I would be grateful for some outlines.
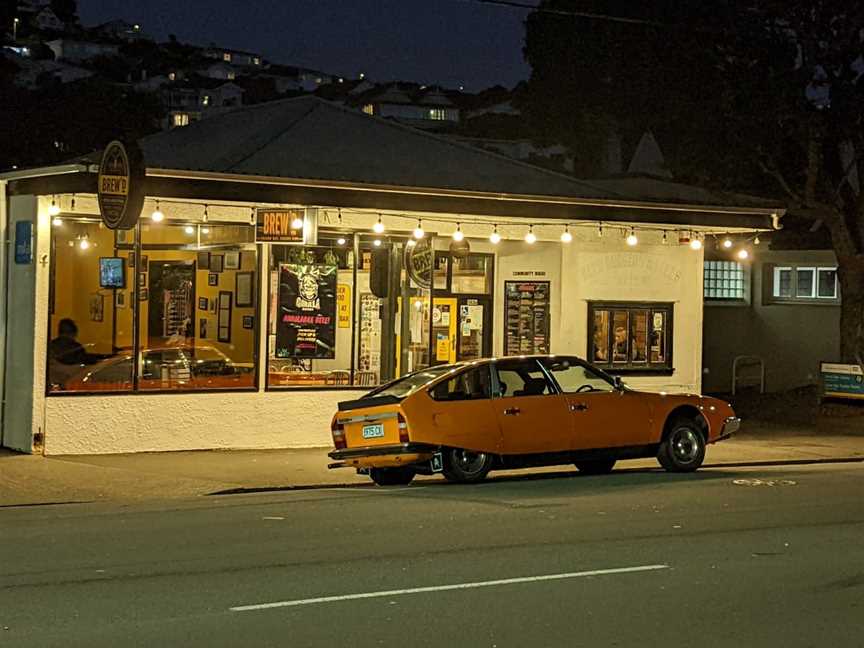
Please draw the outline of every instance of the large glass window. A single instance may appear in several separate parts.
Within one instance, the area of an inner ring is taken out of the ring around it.
[[[673,305],[663,303],[649,303],[639,304],[590,302],[589,307],[589,324],[591,331],[589,336],[587,356],[592,363],[606,370],[617,372],[667,372],[672,370],[671,355]]]
[[[793,264],[780,266],[767,264],[764,279],[765,284],[764,295],[764,303],[791,303],[802,302],[814,304],[838,304],[840,299],[837,272],[836,266],[793,265]]]
[[[50,340],[48,350],[48,392],[157,391],[255,388],[256,350],[255,326],[257,255],[250,226],[214,223],[206,225],[165,222],[141,224],[140,242],[136,242],[136,231],[110,231],[98,221],[59,218],[52,230],[52,254],[50,296]]]

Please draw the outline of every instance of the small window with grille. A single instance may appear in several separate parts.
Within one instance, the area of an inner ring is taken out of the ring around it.
[[[728,301],[745,301],[747,297],[747,270],[742,264],[734,261],[716,260],[705,260],[704,265],[704,296],[705,300]]]

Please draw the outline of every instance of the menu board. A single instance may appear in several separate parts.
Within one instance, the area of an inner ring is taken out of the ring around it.
[[[504,355],[549,354],[550,307],[550,281],[505,281],[505,332]]]
[[[281,264],[279,268],[278,306],[279,316],[276,327],[276,358],[329,358],[335,358],[336,292],[337,266],[322,264]]]

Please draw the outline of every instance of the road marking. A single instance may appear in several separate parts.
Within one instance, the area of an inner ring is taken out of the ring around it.
[[[284,517],[274,516],[265,516],[261,518],[263,519],[261,520],[282,520],[286,519]]]
[[[771,487],[776,486],[792,486],[797,485],[797,482],[793,480],[783,479],[772,480],[750,479],[736,479],[731,482],[735,485],[750,486],[767,486]]]
[[[283,601],[251,605],[237,606],[228,609],[233,612],[256,611],[284,607],[291,607],[354,600],[456,590],[470,589],[497,586],[579,578],[583,577],[645,572],[669,569],[669,565],[661,564],[574,572],[465,583],[362,593]]]

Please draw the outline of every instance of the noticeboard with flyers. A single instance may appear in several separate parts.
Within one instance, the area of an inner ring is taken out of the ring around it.
[[[505,281],[505,326],[504,355],[548,354],[550,346],[549,342],[550,320],[550,281]]]

